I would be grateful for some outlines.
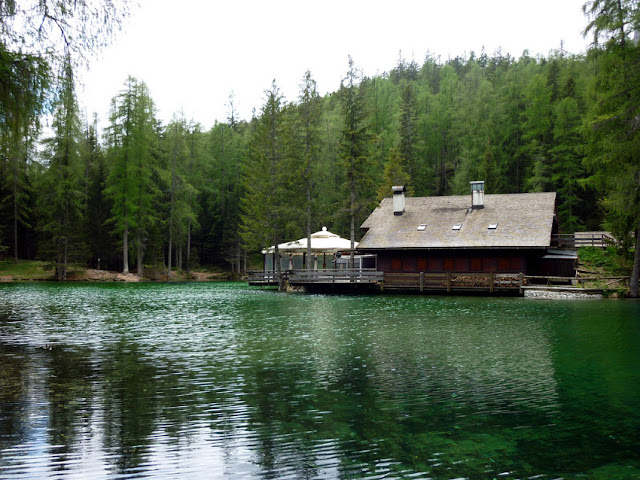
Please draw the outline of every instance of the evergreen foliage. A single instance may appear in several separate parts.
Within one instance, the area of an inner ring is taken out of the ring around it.
[[[100,141],[95,124],[81,126],[75,101],[73,69],[80,57],[106,41],[104,35],[69,48],[65,57],[12,48],[21,35],[32,35],[25,44],[36,45],[39,33],[18,32],[3,23],[0,59],[0,253],[18,258],[44,258],[59,265],[59,278],[64,278],[64,267],[69,259],[93,266],[128,269],[130,257],[141,275],[146,265],[160,264],[166,270],[194,265],[230,265],[239,272],[245,255],[328,226],[332,231],[357,242],[359,225],[380,198],[389,195],[391,185],[403,183],[417,195],[467,194],[470,180],[484,180],[487,193],[557,191],[560,232],[610,229],[630,248],[640,227],[640,173],[639,146],[640,50],[632,38],[640,23],[637,2],[630,0],[596,0],[585,3],[587,32],[595,39],[588,56],[568,54],[562,47],[546,56],[531,57],[526,51],[517,59],[498,51],[444,61],[429,55],[419,64],[401,59],[388,73],[362,78],[350,57],[346,76],[335,92],[321,96],[310,72],[305,72],[296,102],[286,103],[274,81],[260,113],[247,122],[238,118],[231,93],[228,119],[207,130],[178,116],[167,126],[157,122],[151,92],[143,82],[130,77],[113,101],[106,136]],[[56,15],[71,14],[60,30],[51,23],[43,31],[49,42],[89,11],[87,2],[56,2]],[[53,136],[40,148],[36,143],[40,118],[51,105]],[[98,18],[114,22],[104,28],[116,30],[124,11],[99,2]],[[14,19],[21,7],[17,2],[0,2],[0,7]],[[41,6],[52,2],[39,2],[31,20],[39,18]]]

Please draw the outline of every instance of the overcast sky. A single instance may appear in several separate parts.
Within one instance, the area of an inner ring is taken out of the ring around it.
[[[565,51],[584,54],[589,41],[581,36],[587,21],[581,8],[585,0],[412,0],[376,1],[347,0],[314,2],[297,0],[180,0],[139,0],[140,8],[134,8],[123,33],[91,65],[90,71],[83,76],[79,94],[81,105],[105,121],[110,101],[122,88],[127,76],[131,75],[146,83],[157,106],[159,118],[166,123],[174,113],[181,112],[209,129],[215,121],[227,121],[229,94],[234,91],[234,103],[240,119],[249,119],[253,108],[259,113],[265,93],[274,78],[286,99],[296,101],[304,71],[310,70],[321,94],[336,90],[347,71],[348,54],[352,56],[357,67],[369,76],[389,71],[397,64],[399,56],[421,64],[428,52],[444,61],[450,57],[467,55],[472,51],[479,55],[483,47],[490,56],[498,49],[519,58],[526,48],[533,55],[546,55],[564,42]]]

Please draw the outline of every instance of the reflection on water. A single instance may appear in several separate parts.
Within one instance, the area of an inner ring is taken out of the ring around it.
[[[640,478],[640,304],[620,301],[566,302],[450,297],[286,295],[249,289],[237,284],[135,285],[32,285],[0,285],[0,478],[222,478]]]

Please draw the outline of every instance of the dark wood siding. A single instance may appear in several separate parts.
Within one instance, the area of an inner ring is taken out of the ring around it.
[[[535,257],[540,259],[541,253],[509,250],[444,250],[440,251],[434,250],[418,251],[378,251],[378,270],[385,272],[429,272],[438,273],[449,272],[462,273],[466,272],[473,273],[493,272],[498,273],[527,273],[527,268]]]

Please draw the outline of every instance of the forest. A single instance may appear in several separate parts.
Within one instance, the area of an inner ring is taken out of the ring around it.
[[[518,59],[500,51],[475,53],[445,60],[429,55],[419,63],[401,58],[384,74],[367,78],[357,68],[357,59],[345,59],[344,80],[329,94],[320,96],[311,71],[301,72],[299,96],[285,100],[275,81],[265,89],[264,102],[249,120],[237,118],[232,94],[227,105],[228,118],[209,129],[177,113],[167,125],[157,120],[153,97],[143,79],[127,78],[112,102],[106,129],[99,131],[97,122],[78,109],[75,72],[90,50],[100,48],[106,26],[116,30],[125,12],[104,1],[99,12],[83,12],[88,3],[66,0],[59,10],[32,11],[34,28],[17,30],[7,21],[2,21],[0,50],[0,254],[15,259],[40,259],[55,262],[57,278],[63,280],[69,263],[142,274],[145,268],[186,269],[215,265],[241,272],[261,248],[310,234],[324,226],[346,238],[358,239],[358,227],[393,184],[405,184],[415,196],[466,194],[471,180],[484,180],[487,193],[554,191],[558,193],[558,216],[561,233],[606,229],[612,231],[626,250],[635,248],[634,274],[636,285],[640,261],[636,241],[640,224],[640,48],[637,41],[640,24],[638,1],[593,0],[585,3],[585,34],[594,39],[589,52],[579,55],[566,52],[562,45],[546,56],[531,56],[525,51]],[[68,42],[57,55],[46,49],[28,49],[29,40],[39,45],[74,21],[82,24],[86,42]],[[15,0],[0,2],[3,18],[24,14]],[[49,23],[49,29],[37,28],[40,16]],[[50,118],[49,128],[43,129],[43,118]]]

